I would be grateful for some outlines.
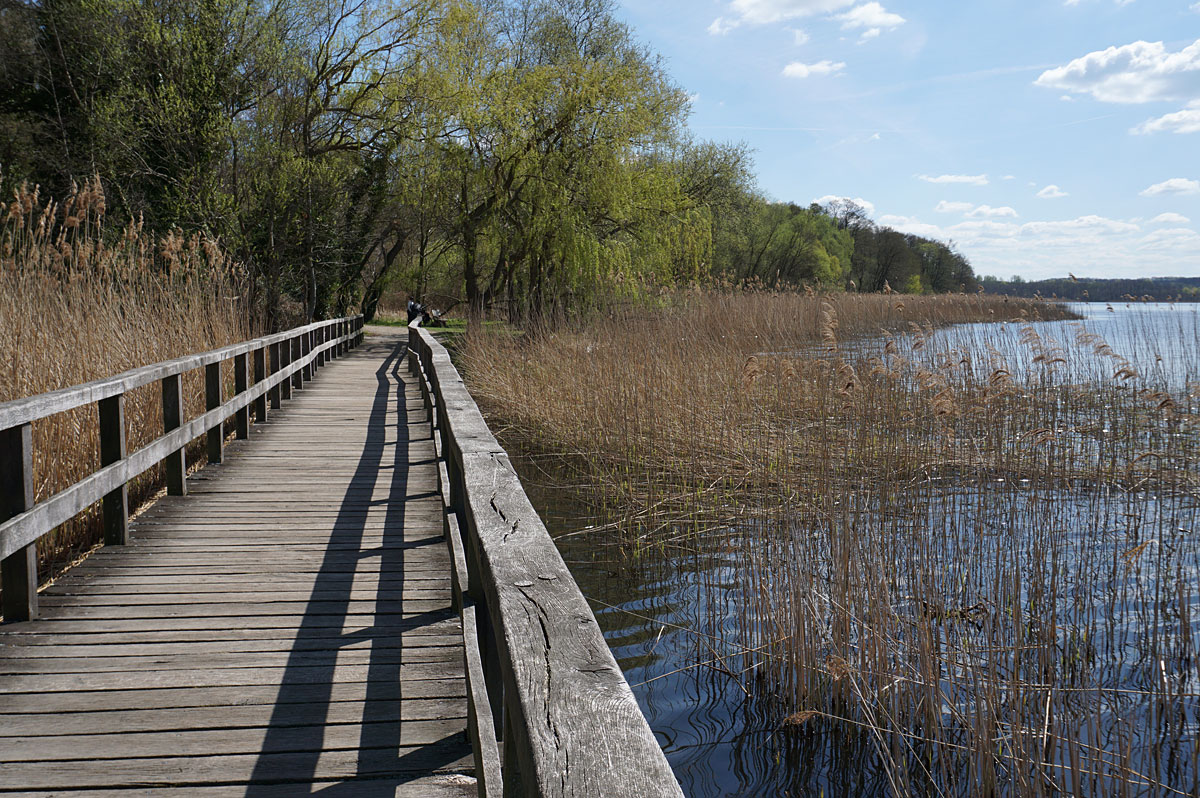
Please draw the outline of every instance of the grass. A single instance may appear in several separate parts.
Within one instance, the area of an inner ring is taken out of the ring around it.
[[[986,297],[813,296],[755,293],[688,295],[663,312],[628,311],[579,329],[518,339],[486,335],[468,340],[461,357],[472,391],[498,426],[522,430],[523,447],[567,454],[633,555],[721,560],[698,599],[729,670],[785,730],[776,744],[826,752],[857,739],[872,753],[864,762],[887,791],[900,795],[1196,794],[1196,720],[1200,656],[1190,616],[1200,597],[1198,384],[1200,330],[1183,322],[1165,338],[1148,316],[1119,350],[1084,325],[1054,331],[1037,323],[1055,308]],[[944,324],[981,320],[1009,321],[1007,325],[940,331]],[[1187,364],[1179,379],[1155,365],[1161,357]]]
[[[217,243],[198,235],[186,238],[177,232],[156,240],[135,223],[116,230],[105,224],[105,197],[97,180],[77,189],[61,203],[40,197],[37,188],[21,187],[8,202],[0,202],[0,346],[0,402],[71,386],[148,364],[233,343],[249,337],[249,327],[240,297],[238,269]],[[99,468],[98,420],[93,406],[51,416],[33,424],[35,493],[40,502]],[[95,543],[99,536],[94,511],[44,537],[38,544],[45,576]],[[130,452],[162,434],[161,401],[156,385],[132,391],[126,398],[126,434]],[[203,370],[183,375],[188,419],[204,412]],[[158,491],[160,477],[154,470],[131,486],[130,499],[135,504]]]

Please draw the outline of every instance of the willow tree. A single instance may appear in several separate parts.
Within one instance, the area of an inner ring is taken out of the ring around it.
[[[454,176],[454,213],[447,230],[460,248],[463,283],[472,318],[480,318],[486,305],[507,296],[537,318],[552,297],[586,295],[608,280],[650,267],[652,262],[630,257],[630,251],[665,227],[698,221],[684,200],[681,183],[666,158],[653,157],[677,145],[687,105],[686,94],[669,80],[658,58],[635,42],[628,28],[615,18],[610,0],[524,0],[520,2],[481,2],[459,6],[446,19],[437,73],[445,83],[444,127],[438,141],[441,156]]]

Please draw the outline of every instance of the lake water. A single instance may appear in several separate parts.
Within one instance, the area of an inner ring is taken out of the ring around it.
[[[594,610],[610,644],[688,796],[711,798],[718,796],[887,795],[895,793],[869,736],[817,725],[804,735],[789,734],[784,723],[788,710],[766,690],[755,690],[755,674],[744,672],[746,659],[729,642],[747,594],[732,539],[754,540],[767,535],[763,528],[708,530],[708,543],[681,549],[658,546],[631,551],[620,534],[586,513],[574,492],[555,487],[563,475],[546,472],[544,459],[510,448],[528,490]],[[1122,363],[1135,369],[1142,385],[1185,393],[1200,374],[1200,305],[1138,304],[1126,305],[1072,305],[1084,321],[1033,323],[1045,351],[1071,350],[1071,380],[1108,379]],[[1183,605],[1194,606],[1200,563],[1195,502],[1173,503],[1168,512],[1152,509],[1153,497],[1131,494],[1115,497],[1103,515],[1135,515],[1160,529],[1140,528],[1137,540],[1153,539],[1171,555],[1160,563],[1161,574],[1132,573],[1108,582],[1107,590],[1128,593],[1149,580],[1156,591],[1181,579],[1188,583]],[[1119,523],[1098,527],[1096,498],[1059,497],[1043,492],[1030,493],[1027,502],[1050,523],[1074,529],[1063,545],[1080,549],[1075,562],[1104,564],[1129,547],[1128,530]],[[934,331],[920,350],[925,353],[994,350],[1017,380],[1036,381],[1038,369],[1022,324],[972,324]],[[1164,758],[1148,757],[1162,766],[1152,777],[1188,793],[1196,784],[1197,725],[1200,715],[1194,682],[1177,686],[1192,720],[1189,728],[1174,730],[1171,745],[1184,749]],[[1129,618],[1108,626],[1108,639],[1095,644],[1116,652],[1107,678],[1138,681],[1147,672],[1140,631],[1131,620],[1150,617],[1124,598],[1119,605]],[[1162,736],[1135,727],[1127,747],[1161,746]],[[1129,794],[1173,794],[1149,788]],[[1095,739],[1096,747],[1116,745],[1112,740]],[[922,523],[941,524],[945,518],[926,518]],[[1119,702],[1104,711],[1121,713]]]

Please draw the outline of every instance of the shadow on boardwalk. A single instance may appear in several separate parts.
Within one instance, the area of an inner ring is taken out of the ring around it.
[[[370,647],[356,776],[317,790],[320,795],[395,796],[397,787],[462,759],[466,742],[461,731],[435,741],[410,746],[402,734],[402,701],[408,683],[401,678],[408,651],[402,634],[456,617],[449,607],[404,614],[405,559],[407,550],[441,542],[441,536],[405,541],[408,482],[411,453],[403,384],[400,375],[405,347],[401,342],[375,373],[378,383],[370,415],[364,448],[343,500],[284,674],[274,711],[246,793],[249,798],[279,796],[277,785],[322,781],[318,769],[341,648],[366,642]],[[374,623],[364,629],[347,629],[358,560],[379,558]],[[386,503],[381,545],[373,549],[363,548],[370,506]],[[391,474],[385,499],[372,500],[378,483]],[[389,412],[395,405],[394,440],[389,442]]]

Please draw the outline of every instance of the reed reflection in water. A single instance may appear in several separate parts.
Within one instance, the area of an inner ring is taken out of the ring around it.
[[[1196,795],[1199,654],[1190,619],[1197,604],[1197,443],[1194,429],[1197,331],[1194,310],[1136,306],[1122,319],[1120,311],[1078,324],[980,325],[913,333],[885,354],[843,346],[842,356],[862,375],[873,357],[901,383],[911,374],[925,395],[950,396],[952,421],[884,428],[830,428],[816,431],[887,464],[888,451],[904,451],[893,472],[841,471],[835,494],[790,493],[767,507],[749,504],[724,515],[684,514],[649,535],[641,521],[616,513],[585,521],[571,493],[536,497],[597,614],[689,795],[1042,794]],[[573,480],[538,478],[539,457],[521,466],[530,485]],[[991,372],[999,398],[977,398]],[[1110,343],[1129,335],[1123,352]]]

